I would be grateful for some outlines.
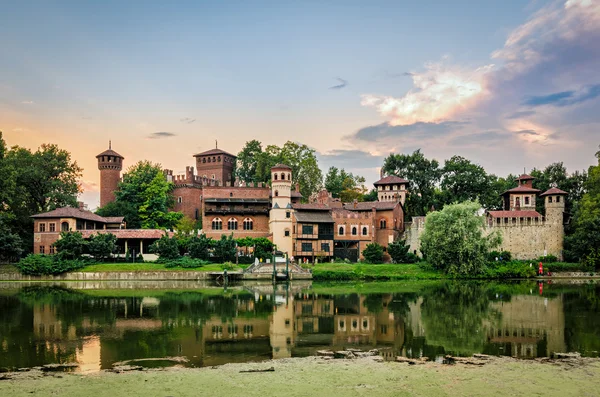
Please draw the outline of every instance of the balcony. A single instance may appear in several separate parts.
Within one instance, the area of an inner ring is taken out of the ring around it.
[[[205,214],[210,214],[215,215],[213,214],[223,215],[231,214],[254,215],[269,215],[269,210],[265,208],[205,208],[204,210]]]

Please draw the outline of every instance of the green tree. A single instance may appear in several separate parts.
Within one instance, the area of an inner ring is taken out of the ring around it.
[[[214,247],[213,253],[216,261],[224,262],[233,261],[235,260],[236,248],[236,243],[233,238],[233,234],[229,235],[230,236],[224,235],[221,236],[220,240],[216,240],[213,245]]]
[[[205,260],[209,260],[210,248],[214,245],[214,241],[210,238],[204,234],[199,235],[191,238],[188,244],[188,250],[189,254],[192,258]]]
[[[444,167],[442,168],[441,187],[444,204],[450,204],[455,202],[472,201],[476,200],[481,202],[483,198],[487,198],[489,189],[492,187],[491,181],[483,167],[473,163],[469,160],[463,157],[456,155],[445,161]]]
[[[126,202],[133,206],[137,211],[141,228],[165,228],[169,229],[174,228],[177,223],[184,215],[179,212],[169,212],[169,208],[173,206],[174,202],[171,193],[174,187],[173,183],[167,181],[159,164],[154,164],[148,161],[140,161],[128,169],[115,194],[117,202]]]
[[[75,260],[80,258],[87,248],[88,243],[82,236],[81,232],[68,231],[68,232],[60,232],[60,238],[53,244],[57,251],[57,257],[61,260]]]
[[[125,222],[128,229],[138,229],[142,226],[140,217],[137,208],[134,203],[119,200],[107,203],[104,207],[99,208],[96,210],[96,214],[105,217],[112,217],[123,216]]]
[[[153,243],[149,248],[150,252],[158,255],[160,260],[174,260],[180,258],[179,246],[176,237],[169,237],[166,233],[158,240]]]
[[[409,184],[408,188],[409,192],[405,206],[408,217],[426,215],[435,204],[435,197],[436,185],[439,183],[442,171],[439,167],[439,162],[434,159],[427,159],[419,149],[409,155],[401,154],[391,154],[384,160],[383,171],[389,175],[395,175],[409,180]]]
[[[275,247],[272,241],[264,237],[252,238],[252,245],[254,248],[254,256],[260,259],[261,258],[265,259],[270,258]]]
[[[23,252],[22,243],[23,245],[21,238],[15,233],[13,233],[6,223],[5,223],[0,216],[0,263],[5,262],[12,262],[18,260]]]
[[[414,263],[418,261],[418,257],[414,254],[409,252],[410,246],[405,244],[407,243],[403,240],[398,240],[394,242],[389,244],[388,243],[387,251],[392,259],[393,262],[398,264],[405,263]]]
[[[368,263],[374,263],[372,264],[382,263],[383,259],[384,251],[383,246],[377,243],[369,243],[363,251],[363,255],[365,259]]]
[[[111,257],[117,250],[117,240],[116,236],[110,233],[96,233],[91,236],[87,244],[87,252],[93,257],[97,260],[103,260]]]
[[[332,194],[332,197],[339,198],[344,202],[350,202],[354,200],[363,201],[364,194],[366,193],[365,182],[365,178],[345,171],[344,169],[339,169],[334,166],[330,167],[326,176],[324,186],[327,191]]]
[[[376,189],[372,189],[367,193],[363,195],[362,201],[377,201],[378,199],[378,194]]]
[[[237,164],[236,175],[239,180],[248,183],[261,181],[258,177],[257,168],[259,159],[263,153],[261,141],[256,140],[246,141],[245,145],[237,156]]]
[[[581,200],[585,190],[585,185],[587,178],[587,174],[584,170],[583,172],[577,171],[569,175],[566,168],[562,162],[556,162],[549,165],[542,170],[533,169],[530,174],[536,178],[533,182],[533,186],[543,192],[555,186],[568,193],[566,204],[566,212],[571,212],[572,208]],[[538,196],[536,204],[536,209],[540,212],[544,212],[544,198]]]
[[[464,202],[464,203],[448,205],[439,211],[428,214],[425,221],[425,229],[421,237],[421,251],[428,262],[435,268],[451,274],[464,275],[474,275],[482,272],[486,264],[487,252],[501,244],[500,234],[496,231],[487,236],[484,235],[484,218],[475,214],[481,205],[476,202]]]

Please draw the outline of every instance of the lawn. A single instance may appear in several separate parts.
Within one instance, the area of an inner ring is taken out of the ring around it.
[[[78,271],[81,272],[161,272],[172,271],[177,272],[188,271],[211,272],[222,272],[223,270],[220,264],[210,264],[195,268],[180,268],[182,267],[167,268],[164,264],[156,263],[104,263],[100,264],[89,265]],[[240,271],[249,265],[239,265],[236,269],[228,271]]]
[[[417,264],[356,264],[334,263],[322,263],[309,267],[313,272],[313,280],[320,280],[400,280],[423,279],[436,279],[447,278],[443,273],[434,271],[424,270]]]

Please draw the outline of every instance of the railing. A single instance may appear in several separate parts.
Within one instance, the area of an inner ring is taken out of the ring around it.
[[[237,213],[235,214],[261,215],[260,214],[268,215],[269,211],[268,209],[263,209],[241,208],[237,209],[223,208],[219,209],[209,208],[205,208],[205,214],[220,214],[224,215]]]
[[[332,251],[305,251],[297,250],[299,251],[294,251],[294,256],[330,256],[334,255]]]

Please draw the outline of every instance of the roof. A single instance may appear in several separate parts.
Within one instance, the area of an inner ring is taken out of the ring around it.
[[[527,174],[522,174],[515,180],[532,180],[536,178],[532,176]]]
[[[298,222],[303,223],[334,223],[333,219],[330,212],[320,211],[301,211],[299,212],[295,212],[294,216]]]
[[[540,197],[550,195],[568,195],[568,193],[556,187],[553,187],[551,188],[540,195]]]
[[[508,193],[538,193],[541,191],[540,190],[521,185],[520,186],[510,189],[501,194],[504,195]]]
[[[324,210],[326,211],[331,209],[328,205],[324,204],[314,203],[310,203],[306,204],[294,204],[292,207],[297,210],[318,210],[322,211]]]
[[[300,197],[300,198],[304,196],[298,191],[294,190],[293,192],[292,190],[291,197]]]
[[[348,203],[344,204],[344,209],[352,211],[371,211],[373,207],[377,210],[393,210],[396,206],[401,204],[399,202],[391,201],[388,202],[384,201],[371,201],[367,202],[356,202],[356,209],[354,206],[355,203]]]
[[[124,221],[124,217],[122,216],[118,217],[104,217],[107,223],[121,223]]]
[[[203,156],[208,155],[214,155],[223,154],[237,158],[238,157],[234,155],[217,148],[213,149],[211,149],[194,155],[193,157]]]
[[[530,210],[525,210],[523,211],[489,211],[487,212],[491,217],[496,218],[536,218],[536,217],[540,218],[543,216],[536,211]]]
[[[207,198],[203,200],[207,203],[255,203],[268,204],[269,200],[266,198],[263,199],[259,198]]]
[[[133,238],[146,239],[158,239],[162,237],[167,233],[172,237],[173,233],[158,229],[100,229],[98,230],[79,230],[82,234],[83,238],[89,238],[93,234],[100,233],[109,233],[115,235],[118,239],[122,239],[126,238],[129,239]]]
[[[98,158],[102,156],[115,156],[123,159],[125,158],[113,150],[111,149],[109,149],[97,155],[96,158]]]
[[[44,213],[42,213],[31,216],[33,218],[74,218],[88,220],[98,222],[107,223],[111,223],[105,218],[93,213],[94,212],[82,210],[78,208],[68,207],[63,207]]]
[[[273,169],[283,169],[292,170],[292,168],[290,166],[280,163],[277,164],[270,168]]]
[[[407,180],[394,175],[390,175],[383,178],[375,182],[374,185],[384,185],[391,184],[406,183],[410,182]]]

